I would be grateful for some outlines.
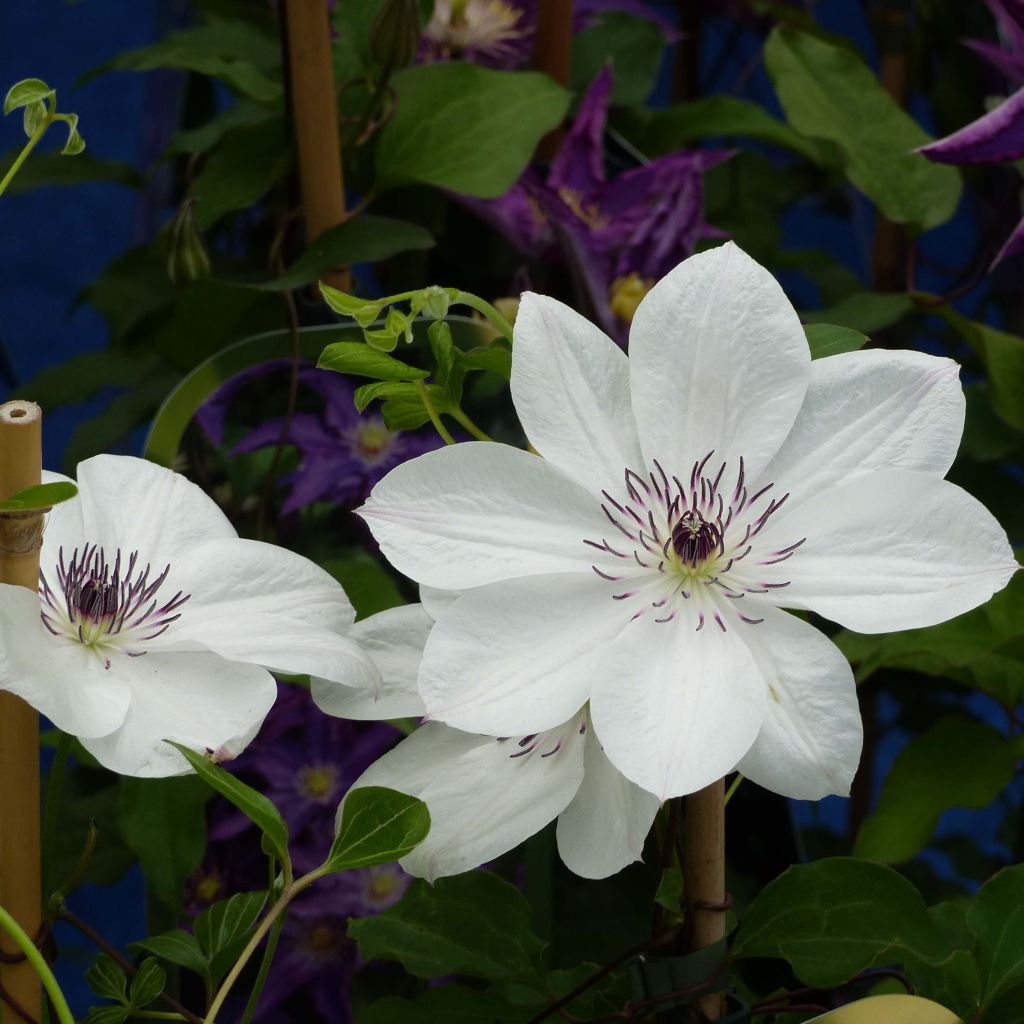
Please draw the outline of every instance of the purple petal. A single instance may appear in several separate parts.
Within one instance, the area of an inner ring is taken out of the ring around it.
[[[561,145],[551,167],[547,181],[548,189],[563,195],[567,192],[583,200],[605,182],[603,139],[613,79],[611,68],[607,65],[596,77],[584,95],[572,126]]]
[[[293,415],[285,441],[285,443],[299,447],[304,453],[336,450],[339,441],[337,436],[328,431],[319,417],[311,413],[300,412]],[[274,446],[279,443],[284,423],[284,417],[277,417],[258,426],[233,447],[231,454],[236,455],[252,452],[261,448]]]
[[[996,44],[975,40],[965,40],[965,45],[977,53],[991,64],[1012,83],[1017,86],[1024,85],[1024,55],[1020,52],[1011,52]]]
[[[504,195],[495,199],[478,199],[473,197],[451,194],[456,200],[492,227],[514,247],[525,255],[533,257],[541,257],[552,247],[553,239],[550,227],[535,198],[536,192],[544,187],[540,178],[532,168],[527,168],[516,184]]]
[[[1021,49],[1020,44],[1024,42],[1024,0],[985,0],[997,22],[1001,31],[1007,35],[1008,40],[1015,49]]]
[[[918,151],[933,161],[954,164],[971,164],[1010,161],[1024,157],[1024,87],[992,111],[945,138],[922,147]]]
[[[1018,224],[996,256],[993,260],[990,266],[990,270],[1005,260],[1024,252],[1024,219],[1018,223]]]

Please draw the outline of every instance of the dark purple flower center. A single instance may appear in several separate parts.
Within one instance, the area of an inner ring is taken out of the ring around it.
[[[721,554],[722,544],[722,537],[715,523],[706,521],[699,511],[685,511],[671,530],[671,544],[680,561],[695,568],[702,563],[717,549]]]

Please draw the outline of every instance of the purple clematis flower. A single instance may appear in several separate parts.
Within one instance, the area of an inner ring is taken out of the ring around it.
[[[703,219],[703,172],[732,155],[726,151],[681,151],[657,159],[608,179],[605,173],[603,139],[613,80],[612,71],[606,67],[592,83],[545,179],[535,169],[529,169],[505,196],[495,200],[462,199],[465,204],[498,230],[524,254],[548,259],[560,253],[574,274],[602,328],[622,341],[637,305],[655,281],[693,252],[699,241],[723,236]]]
[[[375,483],[397,464],[437,447],[443,442],[432,432],[397,432],[389,430],[379,414],[357,412],[354,405],[354,387],[340,374],[307,366],[299,370],[299,386],[319,394],[324,403],[322,413],[298,412],[293,415],[285,440],[299,449],[301,460],[297,470],[282,479],[291,489],[280,510],[286,516],[315,501],[331,501],[343,506],[356,505],[365,500]],[[275,361],[237,375],[215,392],[196,417],[213,444],[222,443],[228,407],[232,398],[246,383],[259,376],[282,371],[289,366],[288,361]],[[261,424],[233,448],[232,455],[277,445],[285,422],[281,416]]]
[[[1024,87],[1022,87],[992,110],[951,135],[922,147],[918,151],[932,161],[953,164],[978,164],[1008,162],[1024,158]],[[1014,85],[1024,85],[1024,0],[988,0],[1007,45],[1003,51],[991,44],[972,41],[968,44],[997,66]],[[1024,251],[1024,219],[1013,231],[993,260],[990,269],[1006,259]]]

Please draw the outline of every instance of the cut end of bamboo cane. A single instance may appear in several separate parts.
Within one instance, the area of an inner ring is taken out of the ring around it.
[[[28,426],[40,421],[42,414],[41,408],[34,402],[18,400],[13,400],[0,405],[0,423],[12,426]]]

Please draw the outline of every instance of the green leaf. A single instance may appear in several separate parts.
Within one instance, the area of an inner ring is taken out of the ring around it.
[[[210,980],[209,964],[196,939],[193,935],[181,929],[171,931],[144,939],[131,944],[130,948],[134,951],[142,951],[150,953],[172,964],[183,967],[192,971],[208,981]]]
[[[325,866],[334,872],[396,861],[410,852],[427,836],[430,826],[430,816],[425,804],[416,798],[381,787],[362,787],[349,792],[339,809],[338,829]]]
[[[129,1001],[131,1006],[136,1009],[142,1009],[157,999],[163,991],[166,983],[166,972],[156,959],[148,958],[143,961],[131,982]]]
[[[382,261],[402,252],[427,250],[435,246],[435,240],[429,231],[415,224],[390,218],[364,215],[345,222],[329,230],[317,238],[283,275],[269,281],[246,285],[263,290],[276,290],[294,289],[313,282],[334,267],[356,263],[372,263]]]
[[[259,103],[240,97],[231,106],[217,114],[196,128],[179,130],[173,135],[164,152],[164,159],[170,156],[179,155],[203,154],[208,152],[221,141],[225,134],[235,128],[243,127],[270,120],[275,116],[274,111]]]
[[[475,871],[439,880],[432,886],[423,880],[415,880],[398,904],[374,917],[350,921],[349,932],[357,940],[364,959],[396,960],[419,978],[438,978],[452,973],[495,981],[525,975],[535,975],[540,969],[544,944],[531,929],[532,910],[523,895],[513,886],[487,871]]]
[[[391,381],[377,381],[357,388],[354,394],[354,403],[357,411],[362,412],[375,400],[382,400],[396,396],[411,396],[422,405],[416,385],[407,382]]]
[[[181,910],[185,879],[199,867],[206,849],[206,805],[210,796],[208,786],[193,776],[148,779],[125,777],[122,781],[118,819],[121,833],[127,844],[136,854],[151,893],[175,914]]]
[[[85,143],[77,127],[78,119],[77,115],[71,114],[68,123],[68,135],[64,146],[60,151],[60,155],[77,155],[85,150]]]
[[[32,138],[46,117],[48,112],[46,104],[42,101],[38,101],[27,105],[23,109],[23,131],[28,138]]]
[[[214,984],[218,983],[232,966],[248,940],[250,932],[266,903],[266,892],[235,893],[228,899],[217,902],[202,912],[195,920],[194,932],[204,956],[210,962],[210,975]]]
[[[348,557],[332,559],[321,563],[321,567],[342,585],[357,614],[357,619],[364,619],[381,611],[407,603],[393,577],[379,561],[360,549],[355,549]]]
[[[917,959],[937,964],[948,952],[917,890],[892,868],[851,858],[829,858],[790,868],[761,891],[751,905],[737,933],[732,952],[735,957],[775,957],[787,960],[800,980],[806,984],[829,988],[843,983],[868,967]]]
[[[903,748],[885,779],[877,807],[861,828],[853,851],[855,856],[888,863],[896,863],[911,858],[924,848],[933,834],[943,811],[953,807],[982,808],[995,800],[1013,778],[1016,760],[1024,753],[1024,747],[1009,742],[994,728],[962,716],[943,718],[923,735],[914,738]]]
[[[842,326],[869,336],[898,322],[902,317],[913,309],[913,302],[906,295],[866,292],[860,292],[846,297],[825,309],[803,312],[802,319],[808,324],[825,324]]]
[[[1003,869],[982,886],[967,911],[967,924],[976,937],[975,953],[982,985],[983,1004],[990,1003],[1001,993],[1024,982],[1024,864]]]
[[[511,376],[512,357],[510,349],[500,343],[496,342],[490,345],[474,348],[468,351],[458,351],[456,355],[457,363],[464,371],[490,371],[509,380]]]
[[[991,397],[994,409],[1006,422],[1019,430],[1024,430],[1024,339],[993,327],[968,319],[949,306],[942,306],[929,310],[947,322],[971,347],[984,363],[988,375]]]
[[[610,102],[617,105],[644,104],[654,87],[666,45],[664,30],[651,20],[621,11],[610,11],[600,14],[597,21],[572,37],[570,88],[580,96],[608,62],[612,63],[614,77]]]
[[[126,1003],[127,977],[121,966],[110,957],[104,954],[96,959],[86,973],[86,980],[91,990],[100,997],[110,999],[119,1003]]]
[[[483,198],[494,198],[506,193],[527,166],[541,137],[561,122],[568,108],[569,94],[543,73],[496,71],[461,62],[441,62],[407,68],[391,79],[397,98],[395,115],[381,130],[375,159],[379,189],[412,183],[424,183]]]
[[[751,138],[787,149],[820,164],[830,162],[831,148],[800,134],[755,103],[727,95],[713,95],[660,110],[635,109],[615,115],[614,122],[630,140],[647,156],[652,158],[673,152],[693,142],[708,139]]]
[[[42,80],[30,78],[19,81],[11,86],[5,97],[3,108],[4,116],[19,108],[45,100],[52,92],[51,88]]]
[[[17,492],[4,500],[0,501],[0,512],[29,511],[48,508],[74,498],[78,492],[76,484],[64,481],[33,486]]]
[[[75,356],[56,367],[44,370],[35,377],[18,387],[17,394],[48,408],[85,401],[106,387],[127,388],[136,386],[157,369],[160,359],[150,356],[133,354],[108,349]]]
[[[270,74],[275,73],[280,61],[278,46],[273,36],[246,21],[214,18],[204,24],[182,31],[170,33],[151,46],[123,53],[86,76],[86,80],[102,72],[113,70],[129,70],[142,71],[165,67],[178,68],[217,78],[243,95],[260,102],[271,104],[280,100],[282,87]]]
[[[207,757],[171,740],[165,740],[180,752],[200,777],[217,792],[228,800],[262,831],[275,857],[283,863],[288,863],[288,828],[283,818],[270,800],[223,769],[212,763]]]
[[[391,996],[378,1000],[360,1012],[358,1019],[359,1024],[462,1024],[523,1024],[535,1015],[535,1009],[511,1006],[494,990],[480,991],[449,983],[437,988],[428,990],[412,1000]]]
[[[365,344],[343,341],[330,344],[323,351],[317,363],[318,368],[324,369],[387,381],[407,381],[423,379],[429,376],[428,372],[401,361],[387,354],[374,349]]]
[[[128,1019],[129,1011],[122,1006],[91,1007],[85,1019],[85,1024],[121,1024]]]
[[[42,186],[67,187],[89,182],[107,182],[139,189],[144,181],[142,175],[129,164],[97,158],[87,153],[74,161],[62,160],[59,154],[37,152],[22,167],[7,189],[6,195],[24,194]],[[0,176],[6,173],[16,156],[17,152],[9,152],[0,158]]]
[[[378,318],[382,307],[381,303],[363,299],[355,296],[348,295],[320,281],[319,289],[322,296],[329,307],[334,311],[344,316],[349,316],[354,318],[360,326],[365,328]]]
[[[428,338],[436,366],[434,374],[435,382],[441,387],[447,390],[455,363],[455,350],[450,326],[444,320],[435,320],[428,328]]]
[[[240,127],[226,133],[221,141],[203,163],[201,171],[189,190],[189,195],[195,198],[195,215],[198,228],[205,231],[227,213],[250,208],[261,200],[274,184],[286,175],[291,166],[292,156],[284,118],[276,118]]]
[[[820,358],[856,350],[864,346],[869,340],[865,335],[845,327],[827,324],[812,324],[804,327],[812,359]]]
[[[931,162],[913,150],[932,140],[888,93],[864,61],[848,49],[799,31],[776,27],[765,45],[766,67],[790,124],[803,135],[836,143],[841,152],[847,176],[853,184],[871,198],[888,219],[920,231],[942,224],[953,215],[960,197],[961,181],[957,168]]]
[[[416,429],[431,421],[418,388],[409,385],[400,393],[394,393],[388,396],[381,406],[381,411],[386,425],[389,429],[398,431]],[[428,396],[437,412],[447,411],[448,406],[446,393],[436,385],[431,384],[426,386]]]

